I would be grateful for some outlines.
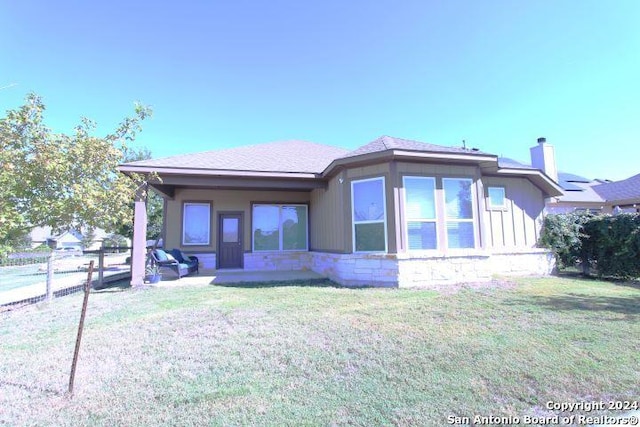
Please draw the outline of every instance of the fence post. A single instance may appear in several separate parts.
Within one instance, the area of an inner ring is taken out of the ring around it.
[[[54,252],[53,251],[48,255],[47,262],[47,266],[46,289],[46,298],[45,296],[46,301],[51,301],[53,294],[53,290],[52,290],[54,271],[53,264]]]
[[[99,289],[103,287],[104,269],[104,257],[105,253],[104,251],[104,247],[101,247],[99,250],[98,274],[98,281],[97,288]]]
[[[82,335],[90,290],[91,286],[91,280],[94,266],[94,262],[92,259],[89,264],[87,281],[84,287],[84,293],[85,291],[83,302],[79,324],[71,370],[68,391],[70,396],[73,396],[73,390],[76,370]]]

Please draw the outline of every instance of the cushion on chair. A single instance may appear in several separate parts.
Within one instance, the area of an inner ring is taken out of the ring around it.
[[[168,252],[171,253],[174,258],[180,263],[184,263],[187,259],[182,252],[178,249],[172,249]]]
[[[168,255],[165,251],[158,249],[154,250],[156,257],[159,262],[164,262],[169,260]]]

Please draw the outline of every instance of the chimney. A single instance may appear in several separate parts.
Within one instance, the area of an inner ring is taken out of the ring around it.
[[[554,147],[546,142],[546,138],[542,137],[537,139],[538,145],[530,148],[531,162],[533,167],[541,170],[556,182],[558,181],[558,175],[555,157]]]

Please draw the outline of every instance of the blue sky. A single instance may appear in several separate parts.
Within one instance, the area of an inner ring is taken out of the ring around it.
[[[42,95],[47,106],[47,122],[54,130],[69,132],[83,115],[99,122],[98,135],[105,134],[133,110],[134,100],[151,106],[155,112],[136,141],[158,157],[287,139],[301,139],[355,149],[383,134],[445,145],[466,145],[528,162],[530,148],[541,135],[554,145],[560,169],[592,177],[622,179],[640,172],[640,2],[636,0],[594,1],[332,1],[191,1],[175,2],[95,1],[0,1],[0,89],[0,111],[18,107],[30,90]]]

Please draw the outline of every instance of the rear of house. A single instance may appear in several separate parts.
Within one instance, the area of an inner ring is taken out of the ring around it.
[[[337,147],[300,141],[289,141],[128,163],[119,168],[124,173],[150,174],[149,185],[165,198],[164,244],[198,256],[202,269],[287,270],[313,270],[344,285],[405,286],[425,286],[456,282],[487,280],[494,274],[548,274],[553,267],[553,258],[548,252],[536,247],[545,206],[545,199],[562,194],[556,182],[538,169],[500,163],[497,156],[470,149],[441,146],[385,136],[350,152]],[[143,209],[136,209],[136,222],[144,222]]]

